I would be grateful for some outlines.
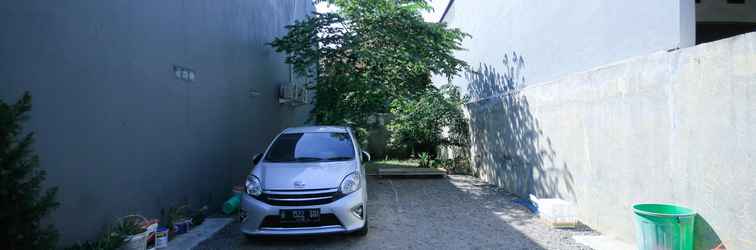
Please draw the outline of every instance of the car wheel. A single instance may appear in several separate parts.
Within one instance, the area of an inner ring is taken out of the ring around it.
[[[365,224],[362,229],[360,229],[354,232],[354,235],[362,237],[362,236],[366,236],[368,233],[368,221],[369,221],[366,217]]]

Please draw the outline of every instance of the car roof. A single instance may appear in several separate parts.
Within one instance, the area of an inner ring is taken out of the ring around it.
[[[282,133],[286,134],[291,133],[304,133],[323,132],[327,132],[344,133],[348,132],[347,127],[339,126],[304,126],[302,127],[293,127],[285,129]]]

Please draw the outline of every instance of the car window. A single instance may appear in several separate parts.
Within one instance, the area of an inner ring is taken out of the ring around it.
[[[349,134],[345,133],[337,133],[318,132],[314,133],[295,133],[283,134],[278,137],[271,147],[269,152],[265,159],[267,162],[310,162],[333,161],[345,161],[354,159],[354,148]]]

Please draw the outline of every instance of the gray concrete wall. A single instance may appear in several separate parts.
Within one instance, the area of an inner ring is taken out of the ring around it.
[[[694,209],[700,214],[696,222],[696,249],[711,249],[721,239],[729,249],[756,249],[756,168],[753,163],[756,149],[756,32],[672,52],[659,52],[568,75],[562,78],[517,89],[511,87],[530,66],[516,61],[488,66],[467,76],[469,87],[492,94],[466,105],[471,121],[473,167],[481,177],[524,197],[531,193],[544,197],[560,197],[577,203],[579,220],[600,232],[632,242],[635,235],[631,205],[636,203],[649,202],[678,203]]]
[[[699,3],[695,4],[697,21],[702,22],[737,22],[756,23],[756,1],[747,1],[743,4],[728,4],[726,0],[703,0]]]
[[[41,159],[41,166],[48,171],[48,185],[60,187],[59,199],[62,205],[54,212],[52,222],[62,231],[63,245],[78,240],[91,239],[116,217],[136,213],[157,218],[159,210],[187,200],[195,207],[206,203],[217,208],[228,196],[232,185],[241,183],[249,170],[252,153],[261,152],[272,137],[283,127],[302,123],[308,112],[308,107],[293,108],[277,105],[277,85],[289,81],[289,67],[283,63],[283,57],[264,44],[285,33],[284,25],[315,10],[310,0],[210,0],[68,1],[19,0],[0,2],[0,97],[7,102],[15,101],[26,90],[33,95],[33,110],[27,127],[37,135],[35,148]],[[172,70],[174,64],[196,71],[196,81],[188,82],[176,79]],[[258,92],[259,96],[250,96],[250,90]]]
[[[552,0],[544,1],[504,1],[466,0],[453,2],[442,22],[471,34],[472,38],[466,40],[461,46],[468,50],[455,54],[460,58],[465,60],[475,67],[500,64],[507,54],[513,52],[525,59],[524,78],[517,81],[518,84],[531,84],[555,79],[566,74],[581,71],[634,56],[642,55],[658,51],[690,46],[695,44],[695,13],[692,0],[659,1],[655,0],[620,1],[591,0],[571,1]],[[452,83],[465,87],[465,80],[462,78],[455,78]],[[447,81],[439,76],[435,81]]]

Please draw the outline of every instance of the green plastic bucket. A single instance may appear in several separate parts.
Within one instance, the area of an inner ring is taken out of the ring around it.
[[[696,213],[691,209],[677,205],[665,204],[637,204],[633,206],[636,221],[637,239],[638,248],[642,250],[693,250],[693,232]]]
[[[237,211],[239,207],[241,200],[240,194],[235,194],[225,202],[222,207],[222,211],[226,214],[231,214]]]

